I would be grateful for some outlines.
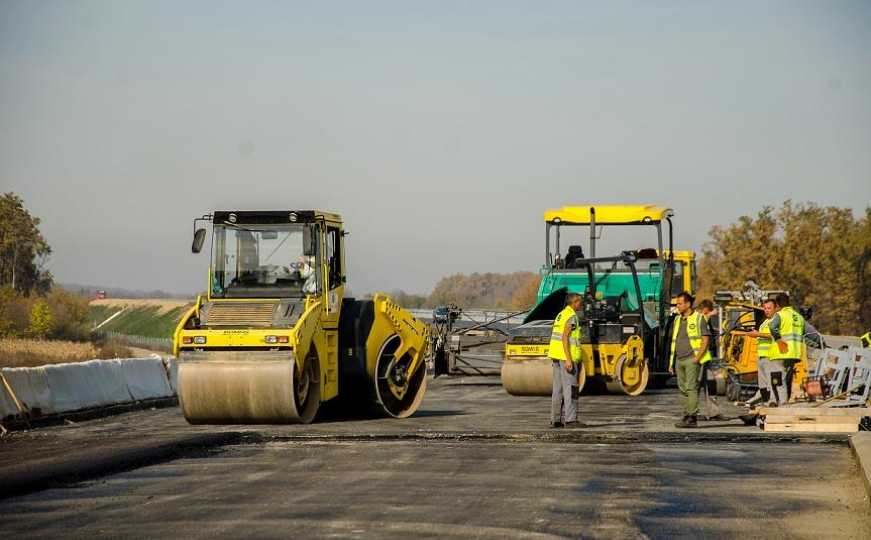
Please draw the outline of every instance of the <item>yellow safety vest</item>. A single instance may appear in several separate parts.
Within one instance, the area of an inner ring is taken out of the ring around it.
[[[805,326],[804,318],[795,310],[791,307],[784,307],[778,312],[780,320],[779,332],[781,336],[781,340],[787,344],[787,349],[786,353],[782,353],[776,343],[772,348],[771,359],[798,359],[802,357],[802,351]]]
[[[707,325],[707,322],[701,314],[694,311],[687,319],[687,335],[695,355],[698,355],[702,343],[701,324]],[[682,317],[678,316],[674,321],[673,325],[670,354],[669,366],[673,367],[675,358],[676,342]],[[711,360],[710,349],[706,347],[705,352],[700,361],[703,364]]]
[[[757,358],[771,358],[773,345],[773,338],[769,337],[757,337]],[[761,323],[758,330],[761,333],[766,333],[770,334],[770,319],[767,319]]]
[[[570,350],[572,357],[572,361],[577,361],[581,359],[581,353],[580,338],[581,336],[580,327],[576,312],[570,306],[566,306],[557,316],[554,322],[548,352],[548,356],[553,359],[562,361],[566,360],[562,339],[562,335],[566,324],[571,321],[574,325],[569,337]]]

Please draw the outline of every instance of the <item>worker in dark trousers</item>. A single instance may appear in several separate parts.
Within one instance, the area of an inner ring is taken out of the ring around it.
[[[716,421],[725,419],[721,412],[716,393],[716,384],[710,362],[701,364],[699,390],[699,402],[703,404],[704,415],[700,419]],[[708,348],[712,357],[718,357],[717,345],[719,332],[715,323],[717,316],[713,302],[709,299],[702,299],[698,305],[698,311],[704,318],[708,326],[710,337]]]
[[[577,421],[577,403],[579,391],[579,370],[584,368],[581,363],[580,328],[577,312],[582,306],[581,296],[575,293],[568,293],[566,299],[566,306],[557,316],[553,325],[548,354],[552,361],[553,377],[551,417],[551,426],[555,428],[581,426]]]
[[[702,365],[711,360],[709,345],[710,333],[707,322],[701,314],[693,310],[694,297],[685,291],[678,295],[676,305],[679,315],[674,321],[671,339],[669,366],[669,373],[677,375],[678,386],[684,398],[684,414],[682,420],[674,425],[679,428],[697,428],[699,375]]]

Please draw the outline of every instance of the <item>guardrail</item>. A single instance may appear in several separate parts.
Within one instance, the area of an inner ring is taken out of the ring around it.
[[[172,352],[172,340],[167,338],[158,338],[132,335],[111,331],[99,331],[94,334],[100,338],[111,339],[126,345],[145,349],[166,352]]]

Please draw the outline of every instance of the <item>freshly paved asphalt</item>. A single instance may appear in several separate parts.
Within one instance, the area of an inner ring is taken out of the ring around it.
[[[671,426],[680,410],[675,391],[650,392],[640,397],[582,396],[581,411],[588,428],[556,431],[547,429],[549,398],[516,398],[504,394],[496,379],[434,380],[419,413],[407,420],[330,418],[309,426],[189,426],[177,407],[133,412],[85,422],[14,433],[0,440],[0,534],[32,537],[179,537],[423,537],[758,538],[871,538],[871,516],[861,474],[843,435],[771,435],[737,421],[708,423],[693,431],[678,431]]]

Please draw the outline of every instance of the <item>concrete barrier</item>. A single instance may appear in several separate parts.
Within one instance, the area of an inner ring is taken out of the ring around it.
[[[10,416],[17,416],[20,412],[13,399],[10,395],[5,385],[0,380],[0,419]]]
[[[163,360],[157,356],[147,358],[121,359],[122,370],[130,395],[136,400],[169,397],[174,395],[173,389],[171,388]]]
[[[177,366],[171,360],[167,365],[158,355],[146,358],[101,360],[49,365],[31,368],[4,368],[0,371],[29,417],[36,417],[49,414],[70,412],[149,399],[174,397],[176,384],[171,384],[171,376],[177,381]],[[0,419],[21,414],[5,387],[0,384]]]
[[[178,390],[178,360],[174,357],[168,357],[163,359],[164,360],[171,388],[173,393],[177,394]]]
[[[53,403],[46,373],[44,367],[36,367],[34,368],[3,368],[2,373],[8,384],[10,385],[22,406],[35,415],[54,413]]]

